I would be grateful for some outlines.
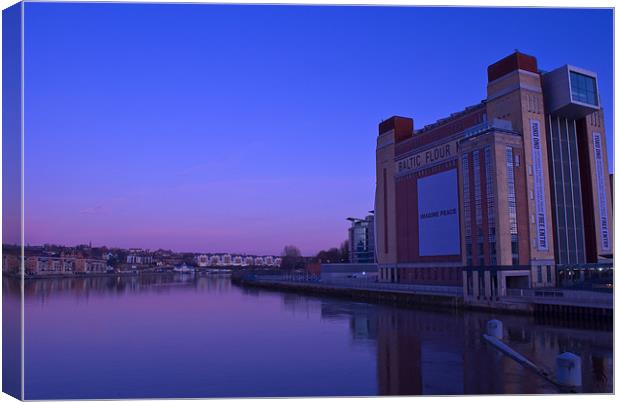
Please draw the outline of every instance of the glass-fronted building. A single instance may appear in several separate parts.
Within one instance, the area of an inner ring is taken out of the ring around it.
[[[375,263],[375,249],[374,226],[374,215],[371,213],[363,219],[353,218],[347,218],[351,222],[351,226],[349,229],[349,248],[350,262],[355,264],[362,263]]]
[[[595,142],[603,135],[597,76],[595,73],[569,65],[565,65],[550,72],[542,74],[543,90],[545,97],[547,135],[550,143],[548,150],[549,160],[549,170],[553,210],[555,245],[555,259],[557,265],[591,264],[599,262],[601,256],[612,249],[606,233],[599,228],[599,245],[597,246],[596,222],[609,222],[606,195],[610,191],[604,182],[596,204],[606,207],[595,211],[593,200],[583,196],[597,190],[596,163],[603,165],[602,154],[596,155],[595,147],[602,148]],[[606,161],[604,163],[604,178],[608,174]],[[595,158],[591,162],[590,153]]]

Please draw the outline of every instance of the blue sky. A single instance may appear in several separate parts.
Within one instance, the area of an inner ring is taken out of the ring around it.
[[[358,7],[251,6],[27,3],[25,25],[26,241],[35,244],[46,242],[175,249],[181,251],[220,251],[279,254],[285,244],[297,244],[306,255],[338,244],[346,238],[347,216],[362,216],[374,207],[374,156],[378,122],[392,115],[412,116],[416,129],[475,103],[486,97],[486,67],[517,49],[537,57],[540,69],[549,70],[567,63],[598,72],[610,161],[613,166],[612,10]]]

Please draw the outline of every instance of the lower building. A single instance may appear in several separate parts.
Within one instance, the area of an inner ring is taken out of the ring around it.
[[[320,264],[320,276],[323,281],[326,281],[342,279],[356,279],[373,281],[377,279],[377,265],[373,263],[328,263],[326,264]]]

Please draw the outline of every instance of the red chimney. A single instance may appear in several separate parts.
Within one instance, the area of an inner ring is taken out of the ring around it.
[[[395,142],[399,142],[413,136],[413,119],[405,117],[397,116],[393,116],[388,119],[384,121],[379,124],[379,136],[391,130],[394,130],[395,138]]]
[[[536,58],[516,51],[516,52],[496,62],[488,67],[488,82],[493,81],[511,72],[519,69],[536,73],[538,73],[537,62]]]

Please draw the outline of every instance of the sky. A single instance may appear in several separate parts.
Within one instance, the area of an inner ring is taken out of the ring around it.
[[[393,115],[413,116],[416,129],[486,98],[486,67],[517,49],[537,57],[540,70],[550,70],[568,63],[598,72],[610,163],[613,167],[612,10],[361,7],[26,3],[25,10],[25,243],[79,244],[170,249],[177,251],[280,254],[285,244],[297,245],[305,256],[339,244],[347,238],[348,217],[363,217],[374,207],[375,151],[378,122]]]

